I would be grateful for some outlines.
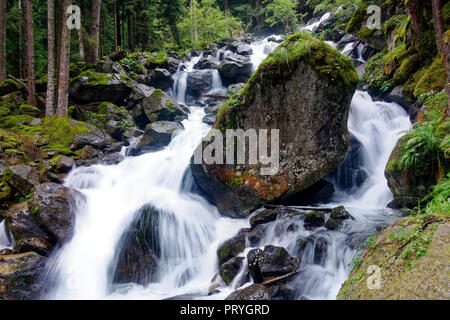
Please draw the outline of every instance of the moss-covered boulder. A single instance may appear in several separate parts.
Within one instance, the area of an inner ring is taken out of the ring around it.
[[[409,208],[413,208],[417,206],[419,202],[423,198],[430,192],[430,188],[437,183],[438,171],[438,165],[437,161],[430,158],[420,162],[414,167],[405,167],[404,161],[408,146],[408,136],[400,138],[391,155],[385,170],[385,176],[388,182],[388,185],[393,194],[395,201],[405,207]]]
[[[338,296],[339,300],[419,300],[450,299],[450,294],[448,289],[450,285],[450,272],[449,268],[450,254],[450,223],[444,219],[427,219],[424,223],[418,223],[410,219],[403,219],[379,235],[377,240],[370,246],[350,274],[349,278],[343,285]],[[379,283],[377,279],[376,268],[379,268]]]
[[[38,299],[43,292],[44,286],[43,282],[39,278],[45,267],[46,261],[47,259],[33,252],[26,253],[13,255],[6,255],[0,256],[0,300],[29,300]]]
[[[183,125],[177,122],[165,121],[158,121],[148,125],[145,131],[138,144],[131,150],[131,154],[135,156],[143,154],[148,152],[160,150],[170,144],[172,137],[176,134],[180,132],[184,129]]]
[[[125,100],[130,94],[133,86],[130,78],[126,74],[108,73],[99,73],[92,71],[86,71],[70,81],[70,86],[69,95],[70,99],[78,103],[83,104],[98,102],[108,101],[119,105],[123,105]]]
[[[259,284],[253,284],[243,289],[237,290],[230,294],[225,300],[236,300],[240,301],[245,300],[251,301],[255,300],[256,301],[273,300],[267,287],[263,285]]]
[[[207,194],[223,213],[235,217],[246,216],[261,204],[289,197],[311,186],[337,167],[344,160],[350,141],[347,126],[350,103],[359,79],[351,61],[323,42],[306,34],[297,34],[289,38],[281,45],[263,62],[244,88],[223,104],[220,110],[214,128],[224,132],[228,129],[279,129],[280,168],[274,175],[263,175],[261,170],[266,168],[260,163],[253,165],[225,165],[219,164],[207,165],[191,164],[194,176],[201,189]]]
[[[226,263],[222,264],[219,270],[219,274],[223,281],[228,285],[232,284],[231,283],[238,274],[243,265],[244,259],[246,258],[242,257],[236,257],[227,261]]]
[[[188,113],[167,94],[159,89],[153,89],[153,92],[148,96],[142,100],[142,102],[135,106],[131,113],[139,127],[143,129],[150,123],[157,121],[175,121],[180,122],[188,117]]]

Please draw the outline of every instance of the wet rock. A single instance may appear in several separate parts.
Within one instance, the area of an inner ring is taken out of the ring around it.
[[[266,209],[258,213],[250,218],[251,231],[252,230],[254,230],[256,226],[270,222],[275,221],[277,217],[279,211],[270,209]]]
[[[32,215],[38,226],[54,241],[61,244],[70,239],[73,233],[74,222],[75,218],[74,216],[77,204],[84,200],[84,196],[76,190],[57,184],[48,182],[43,184],[38,185],[35,189],[34,194],[29,203],[29,207]]]
[[[151,207],[143,207],[137,214],[135,219],[128,229],[121,238],[120,243],[120,249],[117,251],[115,259],[117,262],[114,273],[114,283],[135,283],[145,285],[156,280],[156,275],[159,262],[158,257],[160,253],[158,229],[158,211]]]
[[[255,301],[272,300],[272,298],[268,290],[265,286],[258,284],[253,284],[243,289],[235,291],[226,298],[225,300],[235,300],[239,301],[240,300]]]
[[[364,47],[361,53],[361,57],[365,60],[367,61],[374,53],[375,55],[376,50],[368,45],[366,44],[364,44]]]
[[[342,49],[349,43],[357,42],[358,40],[359,39],[350,34],[346,34],[337,44],[337,48]]]
[[[265,235],[266,227],[268,226],[261,224],[259,225],[257,225],[253,230],[249,232],[248,237],[248,239],[251,245],[255,247],[258,246],[261,240]]]
[[[237,275],[239,272],[243,264],[244,258],[242,257],[236,257],[229,260],[220,266],[219,273],[220,276],[224,282],[228,285],[230,285],[233,280]]]
[[[20,193],[20,195],[25,196],[29,195],[34,187],[39,184],[39,173],[36,168],[28,165],[19,165],[10,167],[4,171],[3,175],[5,180],[9,185]]]
[[[215,58],[211,56],[206,56],[208,57],[203,57],[194,65],[194,69],[202,70],[207,69],[218,69],[219,67],[219,63]]]
[[[290,273],[295,271],[300,261],[297,257],[293,257],[283,248],[270,245],[264,247],[264,252],[260,249],[254,249],[249,252],[247,256],[249,268],[249,271],[255,283],[260,283],[267,280]]]
[[[136,147],[131,150],[132,155],[136,156],[148,152],[160,150],[168,145],[171,141],[173,135],[180,131],[184,129],[183,125],[177,122],[163,121],[157,121],[147,126],[144,134],[140,140]]]
[[[407,100],[403,94],[403,87],[401,86],[397,86],[383,98],[389,102],[394,102],[400,105],[407,111],[409,111],[410,104]]]
[[[14,239],[14,251],[17,253],[23,253],[33,251],[45,256],[50,252],[53,247],[51,240],[38,226],[34,220],[28,208],[28,204],[24,202],[13,207],[6,212],[5,226],[11,233]]]
[[[304,222],[304,227],[309,230],[314,228],[323,226],[325,223],[325,219],[324,214],[317,211],[312,211],[305,215]]]
[[[334,208],[331,212],[330,217],[331,219],[340,220],[345,220],[350,218],[353,219],[353,218],[350,214],[343,206],[341,206]]]
[[[6,255],[0,256],[0,300],[31,300],[38,299],[43,292],[44,288],[44,284],[39,279],[40,275],[44,270],[46,262],[45,258],[33,252],[14,255]]]
[[[248,77],[251,75],[253,66],[249,58],[245,56],[233,54],[228,56],[220,63],[219,68],[220,74],[225,78],[233,82],[237,83],[236,79],[240,76]]]
[[[74,160],[73,159],[66,156],[61,156],[58,160],[56,164],[56,168],[59,174],[60,173],[65,173],[69,172],[72,168],[74,164]]]
[[[237,256],[237,255],[245,250],[245,233],[241,231],[238,235],[233,238],[226,241],[220,246],[217,252],[218,259],[219,261],[219,265],[221,265],[227,261]]]
[[[236,53],[239,55],[243,55],[245,56],[252,55],[253,51],[250,45],[249,45],[245,43],[242,43],[238,45],[236,49]]]
[[[296,244],[297,252],[296,256],[300,259],[305,263],[316,264],[321,265],[325,260],[327,251],[328,243],[325,237],[318,235],[312,235],[306,238],[298,239]]]
[[[122,140],[129,140],[129,139],[138,137],[144,134],[144,131],[131,127],[132,128],[128,128],[122,135]]]
[[[125,70],[120,64],[120,63],[112,61],[111,59],[106,59],[104,62],[100,62],[97,64],[96,71],[100,73],[104,73],[108,74],[115,73],[121,75],[126,75],[126,71]]]
[[[208,91],[212,88],[213,76],[212,70],[199,70],[189,73],[187,80],[187,85],[186,92],[192,96],[197,97],[201,94]]]
[[[325,224],[325,227],[330,230],[335,230],[339,228],[342,224],[342,222],[338,220],[335,220],[330,218],[330,220],[329,218]]]
[[[151,71],[149,77],[149,81],[145,84],[147,84],[152,87],[163,90],[167,90],[168,89],[173,85],[174,81],[173,77],[172,77],[170,72],[167,70],[158,68]]]
[[[213,114],[208,114],[203,117],[202,122],[206,123],[207,124],[212,126],[215,123],[217,116]]]
[[[215,124],[216,128],[237,128],[245,131],[249,129],[270,128],[279,129],[280,165],[277,170],[276,163],[272,175],[264,175],[267,167],[249,164],[248,154],[243,165],[229,165],[225,164],[201,165],[191,162],[191,168],[198,185],[223,214],[233,217],[246,217],[263,204],[282,201],[312,186],[338,167],[346,157],[350,140],[347,125],[350,103],[358,82],[358,76],[352,64],[329,46],[311,38],[303,33],[291,37],[280,47],[273,52],[272,57],[276,57],[284,49],[294,54],[288,66],[283,59],[269,59],[259,67],[257,72],[248,83],[244,92],[233,97],[224,104],[230,105]],[[300,43],[311,43],[310,48],[312,52],[307,58],[294,49]],[[327,76],[320,72],[320,68],[331,68]],[[327,55],[325,60],[310,58]],[[336,62],[329,65],[328,58]],[[283,105],[283,112],[276,106]],[[303,128],[300,134],[298,130],[299,126]],[[336,76],[330,77],[331,72]]]
[[[289,284],[281,284],[279,285],[273,285],[268,287],[268,290],[273,300],[295,300],[296,288]]]

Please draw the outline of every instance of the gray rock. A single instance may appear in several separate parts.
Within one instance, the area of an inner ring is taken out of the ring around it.
[[[33,251],[43,255],[47,255],[53,247],[52,242],[48,235],[41,230],[34,220],[29,210],[27,202],[23,202],[9,209],[6,214],[5,225],[9,232],[10,231],[14,239],[14,249],[15,253],[23,253]]]
[[[255,301],[273,300],[266,286],[258,284],[253,284],[243,289],[234,291],[233,293],[228,296],[225,300],[235,300],[240,301],[244,300],[249,301]]]
[[[26,196],[30,194],[35,186],[39,184],[39,173],[36,168],[28,165],[19,165],[13,166],[8,168],[5,172],[7,175],[6,179],[8,184],[16,190],[23,196]]]
[[[144,134],[139,142],[136,147],[131,150],[131,154],[135,156],[143,154],[147,152],[155,151],[160,150],[168,145],[171,141],[173,134],[175,134],[179,131],[184,129],[183,125],[177,122],[163,121],[158,121],[149,125],[146,129]]]
[[[206,56],[208,57],[203,57],[194,65],[194,69],[204,70],[205,69],[218,69],[219,67],[219,63],[215,58],[211,56]]]
[[[228,56],[220,63],[219,70],[221,75],[226,78],[230,80],[235,80],[239,76],[243,76],[247,77],[251,75],[253,66],[249,58],[245,56],[233,54]]]
[[[186,92],[191,95],[196,97],[200,96],[200,94],[210,90],[212,88],[213,76],[212,70],[197,70],[199,71],[190,72],[187,79],[187,85]]]
[[[312,211],[305,215],[304,220],[304,227],[307,229],[312,229],[314,228],[323,226],[325,223],[325,219],[324,214],[317,211]]]
[[[165,69],[156,68],[150,72],[149,79],[146,83],[152,87],[159,89],[166,90],[170,88],[173,84],[174,80],[169,71]]]
[[[76,134],[74,138],[71,146],[71,150],[78,150],[82,148],[87,145],[101,150],[107,147],[111,142],[111,138],[106,134],[98,130],[91,130],[91,132]]]
[[[80,158],[83,159],[90,159],[94,158],[98,156],[99,152],[98,150],[90,146],[87,145],[83,147],[80,152]]]
[[[56,168],[59,174],[60,173],[65,173],[69,172],[72,168],[74,164],[74,160],[73,159],[63,155],[58,160],[56,164]]]
[[[232,284],[231,283],[237,275],[242,267],[244,259],[243,257],[236,257],[229,260],[220,266],[219,273],[220,276],[224,282],[228,285]]]
[[[217,254],[219,262],[219,265],[221,265],[227,261],[235,257],[240,253],[244,251],[245,247],[245,233],[241,231],[238,235],[233,238],[226,241],[221,245],[219,247]]]
[[[236,49],[236,53],[240,55],[244,55],[245,56],[250,55],[254,52],[253,51],[249,44],[243,43],[241,44],[239,44]]]
[[[343,206],[340,206],[335,208],[331,211],[330,218],[333,219],[338,220],[353,219],[353,218],[350,214]]]
[[[60,244],[70,239],[73,233],[74,220],[74,216],[77,205],[80,201],[84,201],[84,196],[76,190],[54,183],[44,183],[36,187],[34,194],[29,203],[31,213],[38,226],[51,237],[51,239]]]

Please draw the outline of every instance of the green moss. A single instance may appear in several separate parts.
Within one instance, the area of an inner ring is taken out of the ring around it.
[[[19,107],[19,113],[22,114],[30,115],[35,116],[39,116],[41,112],[39,108],[26,104],[21,104]]]
[[[168,54],[164,51],[159,51],[161,52],[154,53],[147,58],[148,62],[152,64],[160,65],[167,62],[168,56]]]
[[[152,93],[151,97],[155,98],[158,102],[161,102],[163,95],[164,97],[164,93],[161,89],[157,89]]]
[[[0,120],[0,127],[11,129],[16,128],[21,123],[27,123],[33,120],[33,117],[28,115],[12,115],[10,116],[2,117]]]
[[[371,36],[375,31],[375,29],[370,29],[366,27],[362,27],[357,33],[357,36],[360,38],[367,38]]]
[[[420,66],[422,61],[422,56],[420,53],[416,53],[403,59],[400,66],[395,72],[393,78],[394,82],[398,84],[402,84],[408,81],[414,74]]]
[[[2,87],[8,84],[11,85],[15,86],[18,90],[21,86],[15,81],[11,79],[6,79],[6,80],[0,83],[0,87]]]
[[[447,82],[445,67],[443,56],[438,56],[428,70],[424,74],[418,82],[414,92],[415,97],[419,97],[421,95],[431,91],[437,92],[442,90],[446,86]]]
[[[358,8],[353,14],[351,19],[347,25],[346,29],[346,33],[356,33],[367,19],[367,11],[368,5],[365,3],[361,3],[358,7]]]

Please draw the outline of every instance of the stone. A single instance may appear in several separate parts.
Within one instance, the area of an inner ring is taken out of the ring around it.
[[[295,271],[300,262],[300,260],[296,257],[291,256],[284,248],[268,245],[263,250],[259,249],[254,249],[249,252],[247,256],[249,271],[255,283],[260,283]]]
[[[245,243],[245,233],[241,232],[236,236],[226,241],[221,245],[220,245],[218,250],[217,253],[219,264],[220,265],[221,265],[227,261],[235,257],[240,253],[244,251],[246,246]]]
[[[80,152],[80,158],[83,159],[91,159],[97,157],[99,153],[99,151],[91,146],[87,145],[83,147]]]
[[[187,85],[186,92],[191,95],[195,97],[199,97],[203,93],[209,91],[212,87],[213,79],[213,75],[212,70],[197,70],[188,74],[187,81]]]
[[[304,220],[304,227],[309,230],[314,228],[323,226],[325,223],[325,218],[323,214],[317,211],[312,211],[305,215]]]
[[[357,86],[359,78],[351,62],[334,49],[309,35],[300,34],[292,36],[276,49],[261,65],[241,93],[234,96],[222,104],[220,113],[214,127],[223,132],[229,128],[246,130],[263,128],[279,130],[279,168],[275,164],[272,171],[266,166],[250,164],[247,154],[245,164],[234,165],[220,164],[197,164],[191,159],[191,167],[195,180],[201,189],[218,208],[221,213],[233,217],[245,217],[264,204],[282,201],[312,186],[338,167],[344,160],[350,144],[350,138],[347,126],[350,103]],[[289,60],[282,58],[284,50],[288,51]],[[297,50],[300,44],[309,50]],[[322,73],[323,68],[329,68],[330,72]],[[225,154],[226,141],[223,142]]]
[[[252,72],[253,65],[248,57],[236,54],[232,54],[227,56],[219,65],[219,72],[223,77],[228,79],[233,82],[237,83],[236,79],[239,76],[244,76],[248,77]]]
[[[331,218],[326,221],[325,226],[328,230],[337,230],[342,224],[343,223],[337,220]]]
[[[59,174],[60,173],[66,173],[70,171],[73,167],[74,163],[74,160],[73,159],[63,155],[62,157],[61,155],[56,164],[56,168]]]
[[[177,122],[165,121],[157,121],[147,126],[144,134],[135,148],[131,149],[131,154],[135,156],[143,154],[147,152],[156,151],[160,150],[165,147],[171,142],[173,135],[184,129],[183,125]]]
[[[265,210],[259,212],[250,218],[250,220],[251,230],[255,229],[255,227],[261,224],[263,224],[277,220],[278,210],[269,209],[265,209]]]
[[[330,218],[336,220],[340,220],[353,219],[353,218],[350,214],[343,206],[338,206],[340,207],[333,208],[330,215]]]
[[[235,300],[240,301],[244,300],[251,301],[255,301],[273,300],[268,290],[265,286],[258,284],[253,284],[243,289],[237,290],[230,294],[225,300]]]
[[[253,54],[253,50],[252,50],[251,46],[245,43],[242,43],[237,46],[236,51],[237,54],[246,56],[251,55]]]
[[[0,300],[34,300],[39,299],[44,290],[44,284],[40,280],[40,276],[44,270],[47,259],[33,252],[29,252],[21,254],[0,256]]]
[[[169,71],[165,69],[164,69],[157,68],[151,71],[150,72],[149,79],[150,80],[145,83],[157,89],[166,90],[170,88],[173,84],[174,80]]]
[[[90,130],[90,132],[81,133],[75,135],[71,146],[71,150],[75,151],[81,149],[85,146],[90,146],[100,150],[105,149],[111,142],[111,137],[105,133],[101,131],[97,130]]]
[[[203,57],[195,64],[193,68],[196,69],[200,70],[209,69],[218,69],[219,67],[219,63],[215,58],[211,56],[206,56],[208,57]]]
[[[33,251],[45,256],[45,255],[49,254],[53,246],[49,237],[39,227],[34,220],[29,210],[27,202],[23,202],[9,209],[6,214],[5,224],[6,228],[10,231],[14,239],[14,249],[15,253],[23,253]]]
[[[220,266],[219,273],[220,276],[224,282],[228,285],[232,284],[231,283],[238,274],[243,265],[244,258],[242,257],[234,257],[226,262]]]
[[[328,243],[325,237],[320,232],[318,235],[314,234],[305,238],[301,238],[297,240],[296,246],[297,250],[296,256],[300,259],[306,263],[321,265],[324,263],[327,253]]]
[[[29,207],[33,218],[42,231],[48,234],[52,240],[60,245],[69,240],[73,234],[73,230],[77,205],[84,201],[84,196],[79,192],[73,189],[57,184],[48,182],[38,185],[35,189],[34,194],[29,203]]]
[[[32,191],[35,186],[39,184],[39,173],[36,168],[28,165],[18,165],[10,167],[4,171],[3,175],[5,176],[5,179],[10,186],[16,190],[23,196],[28,196]]]

